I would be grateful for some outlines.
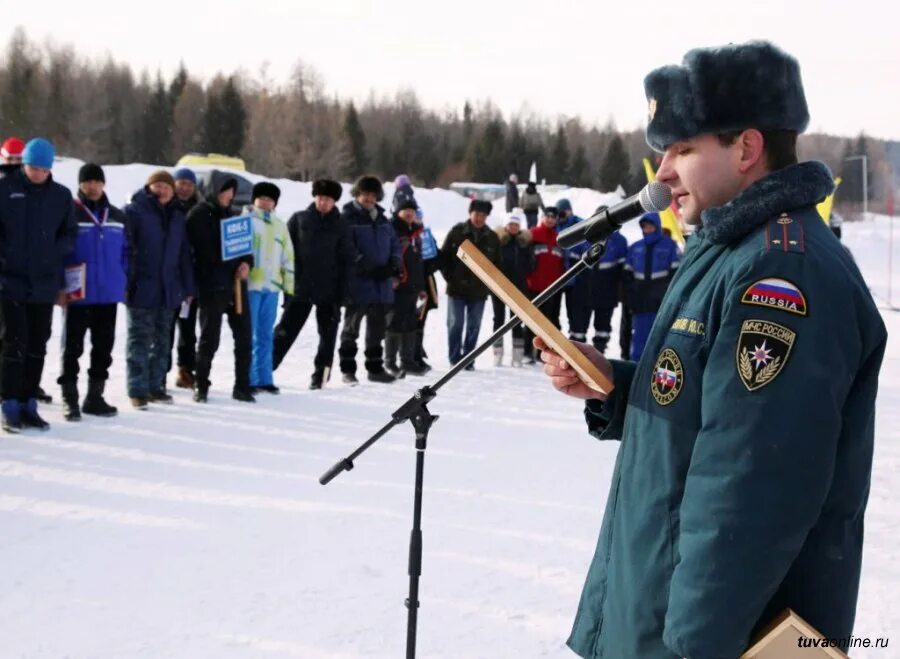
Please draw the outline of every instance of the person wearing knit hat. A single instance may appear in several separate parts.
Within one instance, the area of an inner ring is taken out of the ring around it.
[[[401,209],[402,204],[411,202],[414,204],[413,208],[417,208],[418,204],[415,199],[413,187],[409,176],[405,174],[401,174],[395,178],[394,184],[395,188],[391,207],[392,211],[392,215],[396,216]]]
[[[419,310],[427,301],[425,268],[422,253],[422,241],[423,225],[416,218],[417,205],[414,198],[407,197],[399,200],[398,209],[392,219],[392,225],[400,243],[402,263],[401,272],[394,290],[394,303],[389,307],[385,343],[385,369],[397,378],[404,378],[406,374],[423,375],[428,371],[416,361],[416,333]]]
[[[335,203],[339,201],[342,195],[342,188],[341,184],[335,181],[327,179],[320,179],[313,182],[311,193],[313,197],[325,196],[331,198]]]
[[[194,297],[185,308],[175,315],[170,330],[170,350],[166,372],[170,371],[173,363],[172,350],[177,353],[177,373],[174,385],[179,388],[192,389],[194,385],[193,373],[196,366],[197,327],[198,307],[197,301]],[[193,170],[185,166],[176,170],[173,175],[176,205],[186,216],[202,199],[197,190],[197,177]],[[176,344],[175,335],[176,326],[178,330],[178,338]]]
[[[9,137],[0,147],[0,164],[15,165],[21,165],[25,144],[22,140],[16,137]]]
[[[251,403],[255,401],[249,382],[252,347],[252,326],[248,298],[247,282],[253,262],[252,255],[222,261],[221,221],[235,214],[231,207],[239,184],[233,175],[216,180],[216,185],[210,189],[206,200],[193,208],[188,215],[187,222],[188,235],[194,253],[195,273],[198,284],[198,311],[200,327],[194,388],[194,402],[206,403],[211,383],[209,379],[213,360],[219,346],[223,315],[227,316],[234,343],[234,384],[231,395],[234,400]],[[236,295],[240,295],[240,310],[236,303]]]
[[[293,291],[285,291],[284,311],[274,331],[273,368],[277,370],[315,307],[316,321],[319,339],[309,389],[319,390],[328,383],[333,365],[336,342],[342,304],[346,296],[350,268],[356,256],[348,229],[336,205],[341,196],[342,188],[338,182],[320,178],[312,184],[313,201],[307,208],[292,215],[287,224],[295,256],[294,279],[295,283]]]
[[[103,396],[112,361],[118,304],[124,302],[127,286],[126,215],[110,203],[104,191],[105,177],[101,166],[87,162],[79,171],[79,188],[75,200],[79,221],[78,237],[74,249],[64,261],[68,272],[78,273],[84,284],[81,289],[70,294],[64,313],[64,326],[60,377],[56,382],[61,385],[65,420],[79,421],[82,413],[99,416],[115,416],[118,410],[106,402]],[[89,330],[91,337],[90,367],[88,371],[88,393],[80,407],[78,387],[79,359],[83,353],[85,336]]]
[[[457,252],[464,240],[469,240],[497,267],[501,266],[499,237],[486,223],[493,206],[487,201],[473,199],[469,205],[469,219],[450,228],[441,250],[442,272],[447,283],[448,305],[448,354],[451,365],[455,365],[476,346],[486,301],[489,291],[485,284],[458,259]],[[469,364],[466,370],[474,370],[474,365]]]
[[[506,215],[506,224],[495,228],[500,242],[501,260],[501,272],[526,296],[530,295],[527,284],[527,276],[536,268],[534,250],[530,231],[524,228],[525,222],[524,213],[521,208],[514,208]],[[525,340],[524,325],[520,324],[512,329],[512,366],[521,368],[525,355]],[[513,315],[505,303],[496,296],[492,296],[493,312],[493,328],[495,332]],[[503,338],[493,345],[494,367],[502,366],[504,353]]]
[[[373,176],[362,176],[355,184],[352,191],[354,198],[343,207],[342,217],[350,229],[358,257],[350,276],[347,307],[340,339],[339,355],[343,382],[351,386],[357,385],[356,370],[357,343],[362,320],[366,320],[365,353],[365,364],[368,379],[373,382],[392,383],[396,379],[384,369],[382,342],[385,336],[387,308],[394,303],[394,288],[401,270],[401,251],[399,241],[381,206],[376,203],[384,197],[380,180]]]
[[[154,184],[161,183],[167,185],[171,188],[173,196],[175,189],[175,181],[173,175],[166,170],[160,169],[151,173],[146,182],[146,187],[151,188]]]
[[[640,362],[609,361],[590,345],[577,345],[614,385],[606,394],[592,390],[543,342],[544,371],[555,390],[587,403],[582,417],[595,438],[620,440],[607,510],[567,646],[581,657],[737,657],[787,609],[797,614],[824,639],[852,638],[863,559],[865,512],[871,489],[879,374],[888,341],[884,321],[856,264],[819,216],[816,206],[834,190],[834,176],[822,162],[799,162],[795,143],[810,119],[797,60],[769,42],[755,41],[689,51],[679,64],[657,67],[644,78],[648,145],[663,154],[655,178],[670,187],[680,220],[697,227],[683,263],[663,296]],[[644,238],[643,258],[630,261],[635,282],[669,278],[667,263]],[[656,217],[642,221],[647,236],[658,234]]]
[[[128,332],[126,355],[128,396],[134,409],[147,410],[150,403],[170,403],[174,400],[165,390],[165,379],[171,356],[171,329],[177,309],[184,304],[190,304],[196,292],[191,249],[188,241],[185,215],[175,197],[173,176],[164,170],[159,170],[148,177],[147,184],[133,196],[125,211],[127,219],[126,228],[129,251],[128,291],[127,296]]]
[[[11,171],[0,180],[0,282],[0,335],[3,339],[0,361],[0,396],[2,400],[2,427],[8,432],[17,432],[23,428],[49,429],[49,425],[38,413],[38,395],[46,351],[46,343],[50,336],[54,302],[64,306],[66,300],[65,287],[62,282],[64,258],[73,248],[78,231],[78,224],[70,190],[52,180],[53,148],[45,139],[31,140],[25,150],[25,166]]]
[[[293,246],[285,222],[274,213],[281,191],[275,184],[264,181],[254,185],[252,191],[253,206],[244,207],[243,214],[252,216],[253,225],[253,264],[248,281],[249,299],[252,333],[252,350],[249,381],[251,389],[254,393],[261,391],[277,395],[279,391],[273,380],[273,330],[276,320],[279,298],[282,293],[292,294],[294,290],[294,255]]]

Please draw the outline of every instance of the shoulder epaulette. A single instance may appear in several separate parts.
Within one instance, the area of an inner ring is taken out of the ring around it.
[[[766,251],[781,251],[787,253],[805,253],[805,245],[803,224],[801,218],[792,218],[786,213],[782,213],[771,220],[766,224],[765,235]]]

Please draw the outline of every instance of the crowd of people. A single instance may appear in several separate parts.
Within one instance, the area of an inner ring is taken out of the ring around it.
[[[40,386],[55,303],[63,307],[61,372],[58,378],[66,420],[118,414],[103,396],[113,356],[118,306],[124,303],[128,320],[125,352],[128,399],[136,410],[174,401],[166,386],[169,372],[176,366],[175,386],[192,390],[196,403],[209,401],[211,367],[219,346],[223,320],[227,319],[234,343],[233,399],[250,403],[261,393],[278,394],[274,376],[314,309],[319,339],[309,388],[320,389],[329,382],[336,352],[344,384],[357,385],[359,337],[365,320],[362,360],[368,381],[384,383],[430,371],[423,340],[427,316],[439,303],[437,272],[446,280],[449,363],[454,365],[475,348],[487,299],[492,297],[495,330],[507,320],[508,309],[456,255],[461,242],[469,239],[524,293],[533,298],[548,287],[583,254],[585,246],[563,251],[556,244],[556,234],[580,220],[567,199],[545,205],[532,181],[494,229],[488,223],[494,204],[472,199],[466,220],[452,227],[440,248],[428,227],[408,175],[397,176],[389,212],[383,205],[385,187],[376,176],[360,176],[342,207],[343,185],[327,178],[312,182],[312,203],[285,221],[276,213],[281,190],[269,180],[254,184],[249,207],[234,204],[239,181],[226,173],[212,179],[201,198],[196,173],[187,168],[154,171],[121,210],[107,199],[103,167],[90,162],[80,167],[76,194],[52,179],[55,149],[47,139],[9,139],[3,144],[0,195],[0,294],[2,301],[2,418],[5,431],[49,427],[38,411],[38,401],[50,399]],[[618,232],[609,241],[602,261],[544,304],[542,310],[558,328],[564,300],[571,339],[585,341],[593,315],[593,345],[605,352],[610,341],[613,310],[622,304],[621,350],[624,357],[638,358],[672,272],[678,266],[678,247],[662,233],[657,215],[643,217],[644,238],[630,246]],[[252,254],[223,261],[220,222],[232,216],[249,217],[253,228]],[[518,367],[537,362],[528,330],[520,325],[512,333],[512,365]],[[85,398],[79,392],[79,362],[90,331],[91,350]],[[503,365],[503,340],[494,345],[494,366]]]

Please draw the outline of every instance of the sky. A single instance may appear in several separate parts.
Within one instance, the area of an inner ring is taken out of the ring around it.
[[[620,129],[643,128],[647,114],[642,79],[654,67],[679,62],[687,49],[764,38],[775,43],[799,59],[811,116],[809,131],[851,136],[863,132],[874,137],[900,140],[900,67],[899,10],[889,2],[820,0],[733,2],[709,0],[681,0],[664,4],[647,1],[549,0],[423,2],[406,0],[358,1],[234,0],[138,3],[104,0],[89,2],[0,0],[0,43],[6,44],[15,26],[22,25],[32,40],[73,46],[80,56],[114,59],[170,77],[182,59],[191,73],[205,80],[220,72],[244,71],[256,77],[264,69],[275,84],[285,83],[298,59],[317,70],[329,94],[362,102],[372,93],[390,96],[402,89],[413,89],[425,107],[440,110],[488,99],[507,116],[532,111],[548,119],[577,116],[589,124],[604,125],[611,118]]]

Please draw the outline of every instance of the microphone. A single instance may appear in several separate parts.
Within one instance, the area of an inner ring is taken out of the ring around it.
[[[626,222],[646,212],[659,212],[669,207],[672,199],[671,190],[668,185],[658,181],[648,183],[638,194],[630,197],[610,208],[604,208],[595,213],[588,219],[578,223],[561,232],[557,237],[557,243],[560,248],[567,249],[586,241],[593,243],[606,239]]]

